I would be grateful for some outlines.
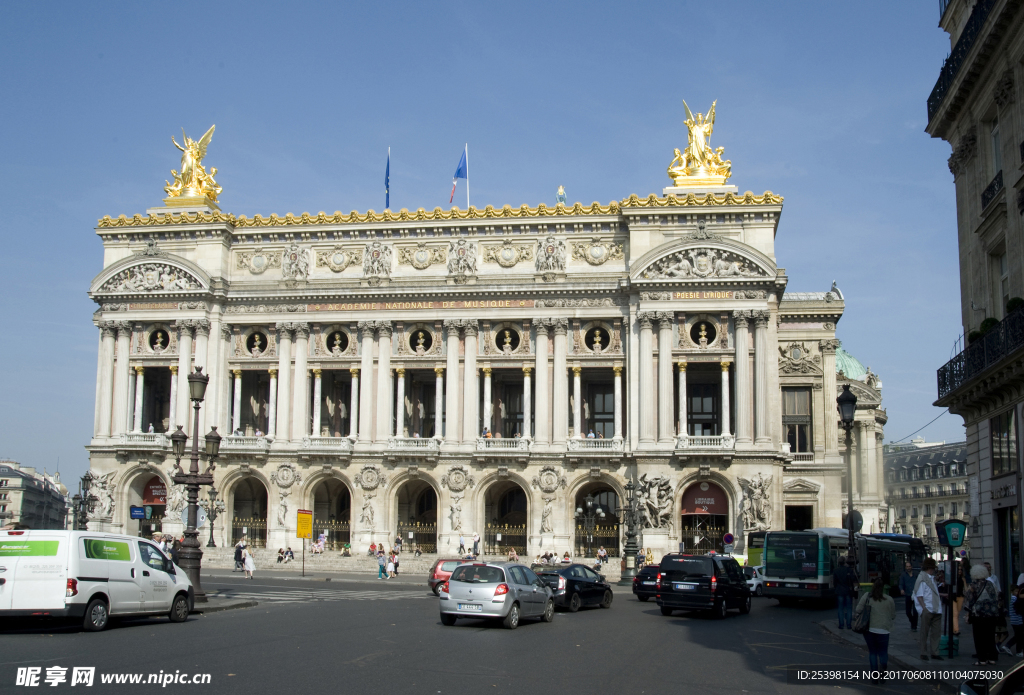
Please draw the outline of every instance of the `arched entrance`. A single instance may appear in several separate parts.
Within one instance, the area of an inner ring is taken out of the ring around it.
[[[267,490],[261,481],[251,476],[242,479],[234,487],[232,498],[233,515],[232,522],[232,535],[231,544],[235,544],[245,535],[247,540],[247,544],[254,547],[266,547],[267,537],[267,520],[268,498]]]
[[[708,482],[696,482],[686,488],[681,500],[681,522],[680,527],[681,539],[685,552],[694,553],[723,552],[724,548],[722,538],[727,530],[729,518],[729,502],[724,490],[716,484]]]
[[[396,493],[396,506],[397,514],[396,535],[401,538],[405,551],[411,551],[418,549],[425,553],[437,553],[438,499],[435,489],[428,483],[422,480],[410,480],[399,487]]]
[[[158,475],[138,475],[129,486],[127,503],[129,520],[126,527],[130,532],[134,530],[138,536],[148,538],[158,533],[162,533],[162,526],[165,514],[167,490],[164,480]],[[136,523],[137,527],[133,528]]]
[[[612,486],[604,482],[596,482],[582,486],[576,495],[575,504],[572,510],[575,520],[575,555],[583,557],[595,557],[599,548],[603,547],[610,556],[619,556],[620,540],[619,526],[616,511],[619,505],[619,497]]]
[[[317,485],[312,493],[313,531],[314,540],[322,533],[326,538],[326,549],[339,550],[350,541],[351,497],[347,487],[342,481],[335,478],[328,478]]]
[[[519,554],[525,554],[527,549],[529,500],[527,492],[517,483],[510,481],[494,483],[486,492],[484,509],[485,515],[484,554],[506,554],[509,548],[514,548]]]

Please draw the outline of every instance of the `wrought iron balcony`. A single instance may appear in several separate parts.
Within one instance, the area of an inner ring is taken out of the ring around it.
[[[1003,173],[1001,169],[995,176],[988,186],[984,190],[981,195],[981,205],[983,210],[993,201],[996,196],[1004,187],[1003,180]]]
[[[733,450],[735,447],[735,436],[730,434],[717,436],[693,436],[685,434],[677,437],[676,446],[676,450]]]
[[[347,454],[351,453],[353,446],[352,439],[348,437],[307,436],[303,438],[301,447],[303,453],[343,454]]]
[[[938,79],[927,101],[928,121],[932,120],[942,104],[957,75],[964,64],[997,0],[978,0],[970,16],[948,58],[944,62]]]
[[[996,363],[1024,346],[1024,311],[1018,309],[1004,318],[1000,323],[971,344],[937,371],[938,397],[942,399]]]

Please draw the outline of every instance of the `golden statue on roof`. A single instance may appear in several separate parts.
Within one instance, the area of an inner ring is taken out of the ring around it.
[[[731,175],[731,161],[722,159],[724,148],[720,147],[713,150],[710,145],[710,138],[714,128],[716,100],[712,105],[706,117],[703,113],[693,114],[684,100],[683,102],[687,117],[684,122],[688,129],[688,145],[682,153],[677,147],[674,151],[675,156],[668,168],[668,173],[677,187],[691,187],[695,185],[724,185]]]
[[[164,181],[168,184],[164,189],[169,199],[199,199],[207,204],[215,204],[222,189],[214,179],[217,169],[212,167],[208,174],[203,166],[202,162],[215,129],[215,124],[197,141],[188,137],[182,128],[184,145],[179,145],[172,135],[172,142],[182,152],[180,173],[172,169],[173,183]],[[184,203],[182,200],[175,203]]]

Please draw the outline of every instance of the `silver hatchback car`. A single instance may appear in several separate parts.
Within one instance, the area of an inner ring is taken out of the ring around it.
[[[522,618],[539,618],[545,622],[552,622],[554,615],[554,606],[551,589],[529,568],[517,563],[499,562],[463,564],[454,569],[448,580],[440,586],[440,618],[443,625],[453,626],[458,618],[501,619],[507,629],[516,629]]]

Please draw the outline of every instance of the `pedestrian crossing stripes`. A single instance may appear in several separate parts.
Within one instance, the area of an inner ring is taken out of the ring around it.
[[[302,590],[275,589],[267,591],[246,591],[224,590],[209,595],[217,598],[235,600],[253,600],[263,603],[296,603],[351,600],[362,601],[372,601],[381,600],[390,601],[410,599],[430,599],[437,600],[435,596],[425,592],[368,590]]]

